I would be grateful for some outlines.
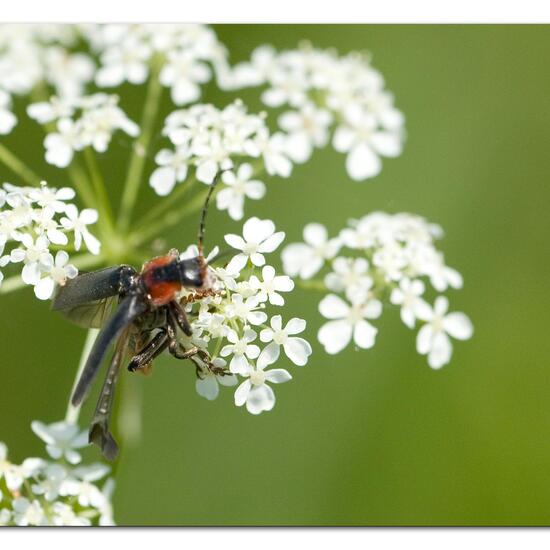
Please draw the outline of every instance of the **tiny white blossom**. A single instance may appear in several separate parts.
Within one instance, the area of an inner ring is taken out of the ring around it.
[[[355,180],[362,180],[376,176],[381,171],[381,163],[379,156],[396,157],[402,152],[402,138],[399,132],[378,129],[376,118],[370,113],[357,104],[351,104],[344,111],[345,122],[336,129],[333,141],[334,148],[338,151],[348,153],[346,165],[349,176]]]
[[[257,335],[252,329],[245,329],[241,338],[233,329],[229,329],[226,334],[226,338],[230,343],[221,349],[220,354],[222,357],[233,356],[230,362],[229,369],[232,373],[246,373],[249,365],[248,359],[256,359],[260,353],[260,348],[252,342],[256,339]]]
[[[276,383],[282,383],[292,379],[291,375],[284,369],[278,369],[264,370],[267,366],[275,362],[274,348],[267,347],[261,352],[256,364],[256,368],[249,366],[246,373],[242,375],[248,378],[238,386],[234,396],[235,404],[238,406],[246,405],[247,410],[252,414],[259,414],[264,411],[270,411],[274,406],[276,401],[274,392],[267,382]]]
[[[470,320],[465,314],[460,312],[448,313],[448,301],[446,297],[440,295],[436,300],[433,309],[429,306],[419,311],[419,318],[427,323],[419,331],[417,337],[417,352],[423,355],[427,355],[430,367],[437,369],[448,363],[452,354],[452,345],[449,336],[461,340],[469,339],[473,333],[473,327]]]
[[[20,497],[13,500],[13,507],[14,517],[16,525],[21,526],[36,526],[45,525],[47,522],[44,510],[40,503],[37,500],[31,501],[24,497]]]
[[[271,328],[263,329],[260,334],[261,341],[267,343],[272,342],[266,347],[270,349],[270,353],[274,361],[278,359],[280,351],[280,347],[282,346],[286,355],[295,365],[304,366],[312,352],[311,346],[305,339],[294,336],[304,331],[306,327],[306,321],[302,319],[296,318],[291,318],[283,329],[282,324],[282,316],[276,315],[271,318]]]
[[[39,280],[34,287],[35,294],[39,299],[44,300],[51,298],[55,285],[64,286],[68,278],[73,279],[78,273],[77,269],[73,264],[68,264],[69,256],[65,251],[62,250],[57,252],[55,259],[50,254],[46,263],[45,271],[47,275]]]
[[[155,161],[159,166],[151,175],[150,180],[150,184],[159,196],[167,196],[173,189],[177,182],[181,182],[185,180],[188,170],[188,164],[191,153],[187,146],[180,146],[174,151],[164,149],[158,152],[155,157]]]
[[[283,266],[286,273],[292,277],[298,275],[303,279],[309,279],[319,271],[323,266],[326,260],[334,258],[340,249],[341,245],[339,238],[328,239],[328,234],[326,229],[322,224],[316,223],[310,223],[305,226],[303,233],[305,243],[293,243],[286,246],[282,253]]]
[[[332,263],[332,269],[334,270],[325,277],[325,284],[329,290],[337,292],[345,292],[347,298],[351,301],[359,299],[366,299],[369,289],[373,286],[373,281],[369,274],[369,262],[363,258],[351,258],[337,257]]]
[[[251,276],[250,283],[251,288],[258,291],[257,297],[260,302],[264,302],[268,300],[270,304],[281,306],[285,304],[284,299],[278,292],[291,292],[294,288],[294,283],[291,278],[285,275],[281,276],[275,276],[275,269],[271,266],[266,265],[262,269],[263,282],[255,275]]]
[[[250,180],[253,172],[251,164],[243,163],[238,169],[236,173],[230,170],[222,172],[222,181],[227,186],[220,190],[216,196],[216,204],[219,210],[227,210],[231,218],[235,220],[240,220],[243,216],[243,209],[245,197],[255,200],[261,199],[265,194],[265,184],[258,180]]]
[[[83,240],[91,254],[99,254],[101,244],[98,239],[89,232],[87,226],[96,223],[98,219],[98,214],[96,210],[92,209],[84,209],[79,213],[77,209],[74,205],[67,205],[65,212],[66,216],[60,220],[61,223],[66,230],[74,232],[74,243],[76,251],[80,249]]]
[[[370,348],[374,345],[377,329],[365,319],[374,319],[380,316],[382,309],[382,304],[377,300],[369,300],[365,303],[360,302],[348,304],[339,297],[333,294],[329,294],[323,298],[319,305],[319,311],[325,318],[332,319],[319,329],[318,338],[328,354],[336,354],[343,350],[350,342],[352,338],[357,346],[364,349]]]
[[[313,103],[308,102],[297,111],[288,111],[282,114],[279,118],[279,125],[288,135],[286,143],[288,154],[293,161],[297,163],[304,163],[310,158],[315,147],[321,148],[325,146],[329,138],[329,127],[332,121],[332,116],[330,112],[324,109],[318,109]]]
[[[258,296],[249,296],[245,300],[241,294],[233,294],[231,297],[231,303],[226,306],[226,312],[229,318],[236,318],[255,326],[259,325],[265,322],[267,318],[266,313],[258,310],[261,306],[257,297]]]
[[[275,224],[270,220],[260,220],[257,216],[247,220],[243,226],[243,237],[233,234],[229,234],[225,236],[225,241],[232,247],[242,252],[233,257],[226,269],[230,273],[239,273],[246,265],[249,258],[254,266],[261,266],[265,264],[265,258],[262,254],[273,252],[280,244],[283,240],[285,236],[285,232],[275,232]]]
[[[412,280],[405,278],[400,281],[399,286],[393,289],[389,299],[391,303],[397,305],[401,305],[400,315],[403,322],[408,328],[414,328],[416,320],[422,313],[427,304],[420,296],[424,293],[425,287],[424,283],[419,280]]]
[[[48,453],[52,458],[57,459],[63,457],[71,464],[78,464],[81,460],[81,455],[75,450],[83,447],[88,444],[88,437],[86,431],[79,431],[78,426],[63,421],[54,423],[47,425],[39,421],[32,421],[31,426],[36,435],[42,439],[46,444],[46,449]]]

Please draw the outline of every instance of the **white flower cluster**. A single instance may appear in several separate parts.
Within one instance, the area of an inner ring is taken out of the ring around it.
[[[412,330],[418,321],[424,323],[417,334],[417,352],[428,356],[428,363],[434,370],[450,362],[452,351],[450,336],[462,340],[470,338],[474,328],[464,313],[447,313],[448,299],[438,295],[432,308],[423,298],[427,282],[438,292],[444,292],[448,287],[462,288],[462,277],[457,271],[445,265],[443,254],[435,248],[434,240],[442,236],[442,229],[418,216],[405,213],[391,214],[376,212],[351,222],[336,238],[329,239],[325,227],[315,222],[304,227],[304,242],[291,244],[284,249],[282,255],[284,270],[289,276],[298,276],[305,280],[310,279],[328,263],[330,270],[317,285],[330,293],[320,301],[319,312],[329,321],[319,329],[318,338],[328,354],[336,354],[343,350],[352,340],[357,347],[365,349],[374,346],[377,330],[370,321],[381,316],[384,301],[400,307],[401,319]]]
[[[77,450],[87,445],[87,432],[79,432],[78,426],[64,422],[58,422],[48,425],[35,421],[32,425],[32,429],[46,444],[46,450],[53,461],[40,458],[27,458],[20,464],[14,464],[8,460],[8,451],[6,445],[0,441],[0,526],[12,525],[19,526],[71,526],[114,525],[110,500],[114,485],[112,479],[108,479],[100,490],[96,483],[109,473],[109,468],[102,464],[97,463],[86,466],[78,465],[81,461],[81,456]]]
[[[392,94],[386,90],[383,78],[371,65],[368,56],[356,53],[340,56],[332,50],[319,50],[308,45],[298,49],[278,52],[270,46],[261,46],[253,52],[249,61],[238,64],[219,75],[219,85],[226,90],[252,86],[267,86],[261,96],[264,103],[271,108],[286,108],[277,121],[284,131],[286,150],[295,163],[307,162],[315,148],[324,147],[330,140],[333,126],[332,145],[338,151],[347,154],[346,167],[350,178],[360,181],[376,176],[381,170],[381,157],[395,157],[401,154],[404,137],[404,118],[401,112],[395,108]]]
[[[100,93],[88,96],[65,98],[52,97],[49,101],[30,104],[27,109],[28,115],[39,123],[44,124],[55,122],[56,126],[56,131],[48,133],[44,140],[44,145],[46,149],[45,157],[47,162],[61,168],[68,166],[71,162],[75,152],[91,146],[98,153],[105,153],[115,131],[120,130],[133,137],[137,136],[140,130],[138,126],[125,115],[124,111],[118,106],[119,96]]]
[[[41,83],[50,84],[57,96],[65,98],[80,96],[84,88],[93,78],[95,65],[90,56],[82,52],[74,53],[70,52],[70,47],[76,46],[78,39],[78,31],[74,25],[14,24],[2,24],[0,28],[0,134],[9,134],[17,121],[11,110],[12,96],[27,95]]]
[[[219,210],[226,210],[233,219],[238,220],[243,217],[244,198],[259,199],[265,195],[265,185],[260,181],[253,179],[253,169],[250,163],[259,158],[268,174],[289,177],[293,166],[285,151],[283,136],[279,133],[271,135],[265,123],[265,116],[249,114],[241,101],[236,101],[222,110],[208,104],[197,104],[188,109],[174,111],[166,118],[163,133],[171,141],[173,148],[160,150],[156,156],[158,167],[150,176],[150,184],[159,195],[168,195],[177,183],[186,180],[190,166],[195,168],[197,181],[207,184],[212,184],[217,175],[223,172],[221,178],[223,187],[216,197]],[[238,158],[239,164],[234,164]]]
[[[270,319],[266,311],[269,306],[282,306],[286,303],[282,294],[289,292],[295,287],[293,281],[287,275],[277,275],[274,268],[266,264],[264,254],[275,251],[284,238],[284,232],[276,232],[272,221],[250,218],[243,225],[243,236],[226,235],[225,241],[240,252],[223,268],[209,267],[210,275],[215,283],[213,291],[205,297],[192,292],[183,293],[194,333],[192,337],[182,343],[197,366],[198,378],[196,384],[197,393],[212,401],[218,396],[220,384],[224,386],[236,386],[241,381],[236,390],[234,398],[237,406],[245,405],[252,415],[271,410],[275,404],[275,395],[270,385],[285,382],[291,379],[290,373],[282,368],[270,369],[266,368],[278,361],[282,350],[293,365],[305,366],[312,351],[310,344],[298,335],[305,330],[306,322],[298,318],[291,318],[285,325],[280,314],[272,315]],[[198,253],[193,245],[181,257],[193,257]],[[210,256],[218,254],[216,249]]]
[[[90,232],[87,226],[96,222],[98,218],[97,210],[85,209],[79,212],[76,206],[70,202],[75,196],[74,190],[67,187],[59,189],[49,187],[43,181],[40,187],[19,187],[5,182],[0,189],[0,269],[10,264],[22,264],[21,276],[24,283],[34,286],[34,292],[39,299],[45,300],[52,296],[55,284],[64,285],[67,279],[75,277],[79,271],[69,263],[69,254],[64,250],[58,250],[54,257],[52,249],[69,246],[68,234],[72,234],[74,250],[80,250],[83,241],[90,253],[99,254],[101,244]],[[4,276],[0,271],[0,284]],[[11,250],[7,251],[6,247],[11,245]]]
[[[201,94],[201,86],[212,78],[211,65],[214,69],[225,64],[226,51],[217,38],[213,30],[203,25],[193,24],[110,24],[108,25],[82,25],[81,30],[94,52],[98,55],[100,66],[95,77],[96,84],[101,87],[114,87],[126,82],[133,84],[143,84],[148,78],[153,60],[157,59],[160,64],[159,80],[162,85],[170,89],[173,102],[177,105],[184,105],[197,101]]]

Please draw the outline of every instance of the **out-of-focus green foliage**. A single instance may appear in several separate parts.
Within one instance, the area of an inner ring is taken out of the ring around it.
[[[118,432],[123,449],[116,469],[115,518],[121,524],[415,525],[546,524],[550,521],[550,263],[548,251],[550,188],[550,69],[550,28],[539,26],[271,26],[216,26],[234,61],[244,59],[256,45],[267,42],[283,49],[304,40],[343,52],[368,48],[407,118],[408,141],[401,158],[386,160],[381,176],[363,184],[349,181],[344,169],[344,157],[330,150],[317,152],[307,166],[297,167],[290,181],[274,181],[265,200],[252,205],[257,216],[272,218],[293,242],[307,221],[322,221],[335,233],[348,219],[375,210],[415,212],[443,225],[447,235],[441,245],[449,263],[464,274],[465,290],[450,293],[452,308],[467,312],[476,327],[473,339],[456,345],[451,364],[435,373],[415,351],[414,333],[400,323],[398,311],[382,317],[377,346],[368,352],[349,349],[335,358],[325,355],[318,343],[308,366],[293,369],[294,383],[277,387],[278,406],[256,418],[232,405],[232,391],[224,391],[216,403],[207,402],[194,392],[194,368],[169,359],[160,360],[151,378],[124,374],[121,398],[138,404],[143,413],[142,439],[134,444]],[[27,290],[0,297],[1,402],[0,438],[8,443],[15,461],[42,451],[28,424],[37,417],[47,422],[62,418],[85,333],[52,313]],[[68,184],[43,162],[39,128],[29,121],[7,142],[54,186]],[[297,291],[289,303],[295,315],[308,319],[311,341],[322,322],[316,310],[319,295]],[[114,197],[120,193],[127,155],[114,148],[101,159]],[[240,227],[212,209],[206,238],[213,245],[226,230]],[[126,85],[122,105],[132,119],[139,119],[144,92]],[[171,234],[168,244],[182,247],[195,240],[196,220],[189,220]],[[231,98],[209,87],[205,99],[223,105]],[[243,97],[256,111],[261,105],[249,91]],[[145,189],[141,209],[146,212],[153,191]],[[94,407],[92,398],[80,416],[84,424]],[[1,173],[1,179],[17,183],[10,173]]]

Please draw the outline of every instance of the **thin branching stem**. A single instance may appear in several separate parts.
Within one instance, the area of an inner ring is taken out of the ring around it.
[[[90,147],[86,147],[84,154],[87,166],[90,173],[91,179],[97,198],[99,206],[99,209],[104,218],[104,223],[109,229],[113,229],[113,215],[109,198],[101,171],[97,163],[94,150]]]
[[[28,184],[32,186],[38,186],[42,180],[39,176],[32,171],[28,166],[6,147],[0,143],[0,161]]]
[[[141,133],[134,143],[127,174],[120,206],[118,222],[118,229],[124,232],[128,230],[142,178],[148,150],[153,133],[154,125],[160,102],[162,87],[159,78],[159,70],[160,64],[158,58],[152,64],[141,123]]]
[[[130,241],[133,246],[138,246],[148,241],[170,227],[175,225],[182,220],[200,210],[203,205],[210,188],[208,188],[198,193],[186,203],[178,208],[166,213],[162,218],[155,223],[147,224],[143,230],[133,234]],[[214,189],[214,194],[219,190]]]
[[[86,338],[84,346],[81,355],[78,367],[70,394],[65,416],[65,421],[72,424],[76,424],[78,421],[80,410],[80,406],[74,407],[71,401],[74,391],[79,380],[91,350],[99,332],[99,329],[89,329]]]
[[[174,206],[188,191],[191,186],[197,181],[194,176],[179,184],[171,194],[162,198],[143,218],[141,225],[145,226],[152,222],[156,221]]]

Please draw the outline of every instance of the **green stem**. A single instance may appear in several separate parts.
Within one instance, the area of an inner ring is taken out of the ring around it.
[[[322,280],[310,280],[296,279],[295,281],[296,285],[304,289],[321,291],[323,292],[327,291],[327,288]]]
[[[0,143],[0,161],[31,186],[38,186],[43,179],[37,175],[22,161],[16,156],[6,147]]]
[[[84,205],[89,208],[98,208],[98,202],[93,193],[88,177],[80,167],[74,161],[67,168],[68,175],[73,185],[77,191]]]
[[[163,218],[156,223],[149,224],[143,231],[135,233],[131,238],[131,244],[134,246],[139,246],[153,237],[159,234],[164,230],[178,223],[197,211],[201,208],[210,189],[206,189],[196,195],[180,209],[176,209],[165,214]],[[215,189],[214,194],[218,191]]]
[[[175,202],[182,198],[187,192],[190,186],[197,182],[195,176],[190,176],[188,179],[178,184],[173,192],[169,195],[164,197],[145,215],[141,221],[141,225],[146,226],[150,223],[157,221],[162,215],[173,207]]]
[[[87,166],[90,173],[93,186],[95,190],[100,210],[107,228],[110,230],[113,228],[113,215],[105,183],[97,162],[94,151],[91,147],[87,147],[84,152]]]
[[[133,151],[130,160],[119,212],[118,228],[122,231],[127,231],[131,220],[132,213],[142,179],[148,149],[151,141],[155,119],[158,111],[162,89],[159,77],[160,64],[158,58],[152,64],[141,123],[141,134],[136,140],[133,147]]]
[[[68,405],[66,410],[65,421],[72,424],[76,424],[78,421],[80,410],[80,406],[76,407],[72,405],[71,399],[77,384],[79,380],[91,350],[99,332],[99,329],[89,329],[87,335],[73,384],[70,394]]]

